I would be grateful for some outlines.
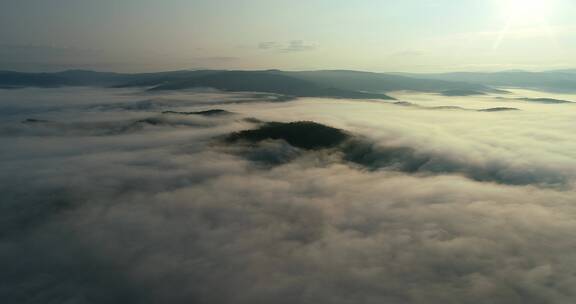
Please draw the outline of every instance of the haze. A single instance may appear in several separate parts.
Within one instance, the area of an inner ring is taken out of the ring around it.
[[[232,69],[267,69],[272,68],[293,70],[342,69],[407,72],[474,71],[491,71],[517,69],[538,70],[569,68],[575,65],[576,38],[575,3],[569,0],[529,1],[505,0],[361,0],[357,1],[323,0],[300,1],[256,0],[170,0],[164,1],[142,0],[103,0],[99,1],[77,0],[21,0],[0,2],[0,69],[35,71],[41,70],[86,69],[131,72],[205,68]]]

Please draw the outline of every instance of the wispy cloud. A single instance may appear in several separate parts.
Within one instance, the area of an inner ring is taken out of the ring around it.
[[[262,50],[266,50],[284,52],[299,52],[312,51],[316,49],[318,45],[302,40],[290,40],[292,41],[284,42],[270,41],[260,42],[258,45],[258,49]]]

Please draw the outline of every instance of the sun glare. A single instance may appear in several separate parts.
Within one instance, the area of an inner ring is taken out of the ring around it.
[[[544,22],[547,16],[550,12],[551,6],[551,0],[509,0],[506,4],[506,11],[510,22],[515,25],[531,25]]]
[[[497,49],[501,47],[502,42],[514,32],[525,31],[524,34],[532,32],[546,33],[546,35],[553,39],[554,34],[549,24],[549,19],[555,4],[555,0],[508,0],[503,2],[503,13],[506,19],[506,23],[504,27],[500,32],[493,45],[493,49]]]

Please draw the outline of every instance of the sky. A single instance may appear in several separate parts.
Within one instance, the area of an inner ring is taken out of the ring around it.
[[[312,70],[317,69],[349,69],[386,72],[494,71],[516,69],[539,70],[576,68],[576,21],[573,17],[576,12],[576,1],[572,0],[325,0],[290,1],[268,0],[101,0],[97,1],[81,0],[0,0],[0,69],[31,71],[50,71],[74,68],[132,72],[203,68]]]

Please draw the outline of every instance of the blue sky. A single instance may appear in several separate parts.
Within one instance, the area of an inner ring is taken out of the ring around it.
[[[144,71],[195,68],[227,68],[250,69],[274,68],[289,69],[353,69],[379,71],[431,72],[435,71],[524,69],[537,70],[576,67],[576,20],[576,3],[572,0],[422,0],[362,0],[354,1],[332,0],[285,1],[275,0],[167,0],[163,1],[141,0],[20,0],[16,1],[0,0],[0,69],[53,70],[68,68],[90,68],[103,70]]]

